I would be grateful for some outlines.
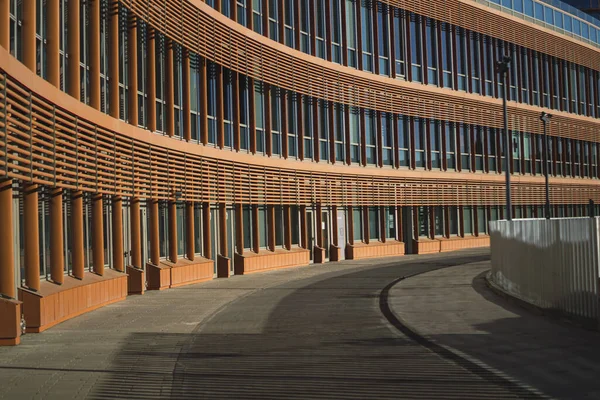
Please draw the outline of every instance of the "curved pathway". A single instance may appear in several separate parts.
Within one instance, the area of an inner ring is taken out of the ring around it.
[[[134,297],[64,323],[42,334],[25,336],[21,347],[0,349],[0,398],[40,398],[143,399],[162,398],[185,399],[266,399],[295,398],[299,399],[498,398],[538,398],[539,392],[489,368],[422,338],[401,323],[401,319],[387,304],[396,306],[389,295],[399,287],[417,277],[401,278],[446,267],[484,261],[490,257],[487,249],[445,254],[325,264],[233,278]],[[435,326],[434,316],[423,303],[413,302],[403,293],[404,304]],[[429,288],[411,288],[416,295]]]

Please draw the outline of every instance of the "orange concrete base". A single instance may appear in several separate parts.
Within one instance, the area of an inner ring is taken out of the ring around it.
[[[0,339],[0,346],[15,346],[20,344],[20,337],[12,339]]]
[[[276,251],[262,250],[258,253],[247,251],[242,255],[236,253],[234,267],[236,275],[241,275],[281,268],[293,267],[297,266],[308,265],[310,261],[310,254],[307,249],[297,248],[292,248],[291,250],[281,249],[277,249]]]
[[[332,244],[331,246],[330,244],[329,255],[329,261],[332,262],[336,262],[341,260],[341,248],[336,246]]]
[[[353,245],[346,245],[346,259],[355,260],[369,258],[396,256],[405,255],[405,246],[404,242],[392,241],[388,241],[384,243],[380,242],[370,242],[369,244],[361,243],[357,243]]]
[[[229,258],[219,255],[217,258],[217,277],[220,278],[226,278],[230,277],[231,260]]]
[[[469,248],[484,247],[490,247],[490,236],[481,236],[477,237],[473,236],[472,237],[462,238],[458,238],[440,239],[440,252],[444,252]]]
[[[214,261],[199,257],[192,261],[185,259],[180,259],[177,263],[173,263],[167,260],[162,260],[158,266],[150,264],[146,264],[147,283],[148,281],[147,290],[159,290],[197,283],[204,281],[213,279],[214,273]]]
[[[145,272],[141,269],[135,268],[131,266],[127,266],[128,282],[128,294],[132,295],[133,294],[140,294],[140,295],[144,294],[146,285],[145,280]]]
[[[413,249],[415,250],[415,254],[427,254],[451,251],[470,248],[482,247],[486,247],[490,245],[490,240],[489,236],[470,236],[466,237],[457,237],[434,239],[421,239],[414,241]]]
[[[107,269],[102,277],[91,273],[86,273],[83,280],[78,280],[72,277],[65,277],[64,283],[60,286],[50,282],[42,282],[39,292],[33,292],[23,288],[19,288],[19,298],[23,303],[23,313],[25,317],[28,332],[39,333],[61,322],[112,303],[124,300],[127,295],[127,275],[113,270]]]
[[[326,262],[325,249],[317,246],[315,246],[313,250],[313,262],[316,264],[321,264]]]
[[[20,327],[21,313],[21,308],[22,304],[19,300],[0,298],[0,321],[2,321],[0,324],[0,346],[11,346],[18,345],[20,342],[21,331]]]

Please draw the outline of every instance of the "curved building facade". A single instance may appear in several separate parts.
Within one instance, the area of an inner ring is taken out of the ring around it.
[[[327,261],[433,252],[488,245],[487,221],[506,217],[504,170],[512,174],[512,212],[515,217],[543,217],[545,167],[549,170],[553,216],[584,216],[589,200],[599,202],[600,28],[592,17],[556,1],[524,0],[369,1],[365,0],[165,0],[0,0],[0,267],[1,319],[0,343],[18,343],[17,323],[23,310],[28,331],[40,331],[73,316],[148,289],[163,289],[213,278]],[[553,115],[548,126],[548,162],[544,162],[542,111]],[[505,85],[494,65],[506,55],[512,59]],[[502,93],[508,98],[508,139],[503,128]]]

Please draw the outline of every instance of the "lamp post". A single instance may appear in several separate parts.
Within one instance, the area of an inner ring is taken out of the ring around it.
[[[546,196],[545,205],[545,219],[551,219],[550,210],[549,187],[548,157],[548,149],[547,126],[552,115],[545,112],[541,112],[540,119],[543,123],[544,137],[544,141],[543,158],[544,168],[543,168],[545,179],[545,198]]]
[[[509,70],[509,66],[511,62],[511,57],[504,56],[501,61],[496,62],[496,70],[500,76],[503,89],[503,115],[504,123],[505,145],[504,143],[505,151],[505,159],[506,201],[506,209],[507,211],[506,220],[512,220],[511,189],[510,184],[510,168],[509,164],[510,158],[509,154],[511,149],[508,128],[507,99],[507,93],[506,76]]]

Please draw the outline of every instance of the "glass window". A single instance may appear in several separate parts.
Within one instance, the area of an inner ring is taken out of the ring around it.
[[[368,208],[369,216],[369,239],[374,240],[380,240],[380,230],[379,211],[378,207],[372,206]]]
[[[418,215],[418,225],[419,237],[430,237],[430,230],[429,211],[429,207],[425,206],[420,206],[422,207],[417,207]]]

